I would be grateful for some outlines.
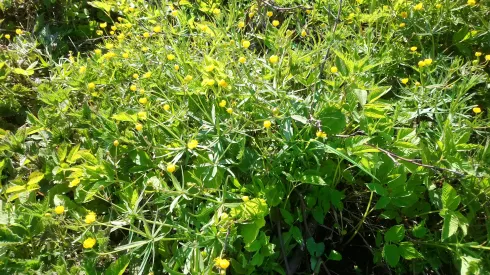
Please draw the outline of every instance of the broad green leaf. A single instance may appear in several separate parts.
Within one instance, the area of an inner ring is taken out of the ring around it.
[[[391,198],[389,197],[381,197],[377,202],[375,206],[375,209],[382,209],[386,207],[391,201]]]
[[[107,14],[108,13],[111,11],[111,5],[103,2],[101,1],[90,1],[92,2],[88,2],[88,4],[96,8],[104,10]]]
[[[329,106],[320,111],[317,117],[321,122],[322,129],[325,133],[329,135],[341,133],[344,129],[346,125],[346,120],[345,116],[340,109],[338,109],[332,106]]]
[[[34,171],[36,172],[31,173],[28,180],[27,185],[30,186],[36,184],[41,181],[44,177],[44,173],[43,173],[39,171]]]
[[[122,275],[125,271],[130,262],[131,259],[129,255],[123,255],[114,262],[106,269],[104,274],[107,275]]]
[[[385,234],[384,238],[386,242],[399,243],[405,236],[405,229],[403,225],[397,225],[392,227],[385,233]]]
[[[298,179],[303,183],[306,183],[316,185],[326,185],[325,181],[319,176],[315,175],[311,175],[305,174]]]
[[[139,119],[138,118],[137,114],[129,114],[125,112],[120,112],[122,113],[114,114],[112,117],[112,119],[119,121],[135,122]]]
[[[324,254],[325,246],[323,242],[317,243],[315,241],[311,236],[307,241],[306,243],[307,249],[311,256],[318,257],[322,256],[323,252]]]
[[[446,183],[443,185],[442,192],[442,198],[441,196],[443,207],[450,210],[456,210],[456,209],[460,203],[460,198],[457,194],[456,190],[450,185]]]
[[[386,261],[391,267],[395,267],[398,263],[400,259],[400,253],[399,249],[396,245],[392,244],[388,244],[383,247],[383,256]]]
[[[377,183],[371,183],[367,184],[367,186],[370,190],[375,192],[377,194],[381,196],[388,196],[388,192],[387,191],[381,184]]]
[[[412,229],[412,233],[415,237],[420,238],[422,238],[427,234],[428,230],[424,225],[425,223],[423,222],[417,225]]]
[[[292,226],[290,230],[290,233],[293,238],[298,244],[302,244],[303,242],[303,237],[300,229],[296,226]]]
[[[342,259],[342,255],[338,252],[336,250],[332,250],[329,255],[328,258],[328,260],[339,261],[343,260]]]
[[[292,225],[294,221],[294,219],[292,215],[288,210],[281,208],[280,210],[281,214],[284,219],[284,220],[288,225]]]
[[[404,259],[409,260],[423,257],[415,248],[413,244],[414,243],[408,242],[401,242],[398,247],[400,254]]]
[[[259,232],[260,228],[261,228],[266,225],[265,224],[265,220],[262,218],[260,218],[251,223],[239,225],[239,230],[240,234],[243,238],[243,240],[245,244],[249,244],[253,242],[256,238]]]
[[[6,194],[22,191],[23,191],[27,189],[27,186],[25,185],[15,185],[10,187],[6,190]]]
[[[444,216],[443,215],[444,221],[441,236],[441,240],[443,241],[449,238],[455,234],[456,233],[459,226],[459,220],[457,216],[451,211],[447,211]]]

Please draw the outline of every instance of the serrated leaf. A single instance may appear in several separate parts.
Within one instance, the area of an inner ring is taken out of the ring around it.
[[[400,254],[404,259],[409,260],[423,257],[415,248],[412,242],[401,242],[398,247]]]
[[[387,263],[392,267],[396,267],[400,259],[400,253],[399,249],[396,245],[392,244],[388,244],[383,247],[383,256]]]
[[[442,200],[443,208],[445,208],[451,210],[456,210],[456,209],[460,203],[460,198],[457,194],[456,190],[450,185],[446,183],[443,186],[441,200]]]
[[[384,238],[386,242],[399,243],[405,236],[405,229],[403,225],[397,225],[392,227],[385,233],[385,234]]]
[[[457,216],[451,211],[447,211],[447,213],[443,216],[444,220],[441,236],[441,240],[443,241],[451,237],[452,236],[456,233],[459,226],[459,220]]]
[[[28,180],[27,185],[30,186],[36,184],[41,181],[44,177],[44,173],[43,173],[39,171],[34,171],[36,172],[31,173]]]

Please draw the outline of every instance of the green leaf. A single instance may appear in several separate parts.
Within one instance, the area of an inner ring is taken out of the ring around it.
[[[290,233],[293,238],[298,244],[302,244],[303,243],[303,239],[301,231],[298,227],[294,226],[292,226],[290,230]]]
[[[375,206],[375,209],[382,209],[386,207],[391,201],[391,198],[387,197],[381,197],[377,202]]]
[[[137,114],[129,114],[126,112],[120,112],[122,113],[114,114],[112,117],[112,119],[119,121],[136,122],[138,119]]]
[[[442,191],[442,195],[441,199],[442,199],[443,208],[445,208],[451,210],[456,210],[456,209],[460,203],[460,198],[457,194],[456,190],[450,185],[446,183],[443,186]]]
[[[88,2],[88,4],[96,8],[104,10],[107,14],[108,13],[111,11],[111,5],[108,4],[100,1],[91,1],[93,2]]]
[[[385,233],[385,234],[384,238],[386,242],[399,243],[405,236],[405,229],[403,225],[397,225],[392,227]]]
[[[336,250],[332,250],[329,255],[328,258],[328,260],[339,261],[343,260],[342,259],[342,255],[338,252]]]
[[[68,144],[64,143],[60,145],[57,151],[57,155],[60,162],[64,161],[65,158],[67,154],[67,150]]]
[[[311,236],[307,241],[306,243],[307,249],[312,256],[319,257],[324,253],[325,247],[324,243],[322,242],[318,243],[317,244]]]
[[[424,225],[424,221],[413,228],[412,232],[414,236],[418,238],[422,238],[427,234],[428,230]]]
[[[444,221],[441,236],[441,240],[443,241],[449,238],[455,234],[456,233],[459,226],[459,220],[457,216],[451,211],[447,211],[444,216],[443,215]]]
[[[316,185],[326,185],[325,181],[319,176],[315,175],[311,175],[305,174],[301,176],[299,180],[301,181],[299,182],[306,183]]]
[[[261,228],[265,225],[265,221],[262,217],[262,219],[258,219],[253,222],[248,224],[244,224],[239,226],[240,234],[243,238],[244,243],[247,245],[247,244],[251,244],[256,238],[259,232],[260,228]]]
[[[13,73],[22,75],[26,76],[30,76],[34,74],[34,70],[32,69],[25,70],[20,68],[15,68],[13,71]]]
[[[294,221],[294,219],[292,215],[288,210],[284,209],[281,208],[280,210],[281,214],[284,219],[284,220],[288,225],[292,225]]]
[[[412,242],[403,242],[401,243],[400,243],[398,248],[399,248],[400,255],[405,259],[408,260],[419,258],[423,258],[423,257],[415,248]]]
[[[370,190],[375,192],[377,194],[381,196],[388,196],[388,192],[387,191],[381,184],[377,183],[371,183],[367,184],[367,186]]]
[[[342,132],[346,125],[346,120],[345,116],[340,109],[336,108],[332,106],[329,106],[320,111],[320,112],[317,116],[321,122],[322,130],[329,135],[337,134]]]
[[[131,259],[129,255],[123,255],[109,266],[105,271],[104,275],[122,275],[125,271],[130,262],[130,258]]]
[[[31,173],[28,180],[27,185],[30,186],[31,186],[38,183],[39,182],[44,178],[44,173],[43,173],[39,171],[34,171],[36,172]]]
[[[387,263],[392,267],[396,267],[397,263],[398,264],[400,257],[400,253],[399,249],[396,245],[392,244],[388,244],[383,247],[383,256]]]

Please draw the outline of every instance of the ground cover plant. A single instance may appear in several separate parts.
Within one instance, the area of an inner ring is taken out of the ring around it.
[[[60,38],[64,46],[58,49],[46,41],[47,36],[24,24],[3,24],[0,36],[0,179],[2,184],[0,206],[0,270],[15,274],[487,274],[490,270],[490,206],[490,143],[488,114],[490,103],[490,1],[317,0],[313,1],[175,1],[101,1],[67,1],[74,6],[66,15],[52,19],[50,12],[42,12],[43,21],[70,29]],[[70,34],[81,28],[69,24],[76,15],[84,31],[75,44]],[[7,0],[8,8],[19,8],[20,2]],[[57,1],[44,1],[49,11]]]

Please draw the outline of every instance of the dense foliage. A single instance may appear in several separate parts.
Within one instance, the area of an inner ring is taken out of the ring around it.
[[[2,184],[0,206],[0,270],[10,273],[41,274],[373,274],[403,273],[478,274],[490,273],[490,206],[490,144],[488,112],[490,108],[490,9],[488,1],[420,1],[389,0],[243,1],[67,1],[34,1],[45,32],[8,23],[8,31],[0,35],[0,179]],[[54,25],[64,46],[58,49],[45,39]],[[12,0],[0,5],[0,9],[18,10],[21,4]],[[66,2],[74,5],[62,12],[54,7]]]

